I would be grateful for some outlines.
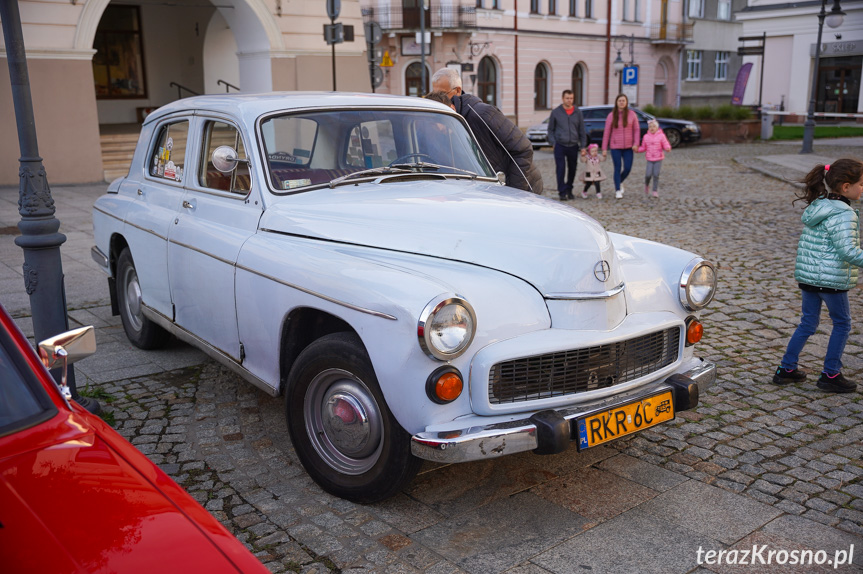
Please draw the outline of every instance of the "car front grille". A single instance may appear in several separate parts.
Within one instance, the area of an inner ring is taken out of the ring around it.
[[[676,327],[627,340],[596,346],[522,358],[495,364],[489,372],[489,403],[502,404],[543,399],[604,388],[623,383],[651,374],[675,362],[679,351],[680,329]]]

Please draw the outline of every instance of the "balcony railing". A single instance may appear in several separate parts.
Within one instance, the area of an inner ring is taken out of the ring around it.
[[[693,23],[655,23],[651,25],[651,41],[656,44],[680,44],[691,43],[693,40]]]
[[[387,7],[368,7],[361,9],[364,23],[373,21],[378,23],[383,30],[416,30],[420,29],[420,8],[414,8],[398,6],[391,6]],[[439,6],[430,6],[426,11],[425,28],[429,30],[454,29],[476,28],[476,7],[467,5],[457,6]]]

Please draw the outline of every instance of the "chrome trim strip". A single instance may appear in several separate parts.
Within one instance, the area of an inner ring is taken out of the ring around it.
[[[91,258],[102,268],[107,270],[109,267],[109,259],[96,245],[91,248]]]
[[[178,246],[186,248],[192,251],[196,252],[214,259],[222,263],[226,264],[230,266],[234,266],[234,262],[217,256],[210,253],[204,251],[193,246],[180,242],[173,239],[169,239],[168,241]]]
[[[145,232],[152,234],[161,239],[165,241],[168,241],[167,237],[163,236],[155,231],[151,230],[130,222],[129,221],[125,221],[126,224],[130,226]]]
[[[102,213],[102,214],[117,220],[118,221],[123,222],[123,220],[115,215],[108,212],[98,207],[94,206],[93,205],[93,210]]]
[[[322,299],[341,306],[366,314],[391,320],[397,321],[396,317],[385,313],[361,307],[342,301],[335,299],[299,286],[282,280],[251,268],[238,264],[234,265],[238,269],[243,270],[273,281],[280,284]]]
[[[544,294],[543,297],[550,300],[590,300],[607,299],[617,295],[625,290],[625,282],[621,282],[620,284],[610,290],[602,292],[595,292],[581,293],[577,292],[571,293],[552,293]]]
[[[440,432],[421,432],[411,436],[411,451],[415,456],[427,460],[444,463],[450,463],[489,459],[508,454],[537,449],[536,426],[529,418],[480,426],[474,425],[464,429]],[[593,402],[560,409],[556,411],[569,421],[591,415],[614,406],[648,397],[662,392],[673,391],[673,388],[663,380],[627,393],[615,395]],[[707,386],[715,379],[716,365],[705,361],[703,365],[691,370],[679,374],[695,379],[701,392],[703,383]]]
[[[244,368],[231,357],[178,325],[160,313],[142,303],[142,313],[150,320],[185,342],[201,350],[210,357],[226,367],[270,396],[275,397],[279,395],[279,390],[271,386],[261,379]]]

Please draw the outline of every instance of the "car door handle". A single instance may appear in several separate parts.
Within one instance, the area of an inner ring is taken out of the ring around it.
[[[194,210],[195,206],[194,203],[193,203],[189,201],[185,200],[182,202],[182,206],[187,209]]]
[[[139,189],[137,189],[137,195],[139,196],[143,196],[144,194],[143,190]]]

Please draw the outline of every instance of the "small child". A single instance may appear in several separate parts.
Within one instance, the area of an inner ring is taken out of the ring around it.
[[[814,334],[819,324],[822,301],[826,304],[833,326],[828,343],[823,370],[816,384],[818,388],[826,392],[847,393],[856,390],[856,384],[847,380],[841,373],[842,364],[841,359],[851,328],[851,321],[848,291],[856,286],[858,275],[857,268],[863,266],[863,252],[860,248],[859,221],[856,210],[849,203],[858,200],[863,192],[863,162],[855,159],[840,159],[829,165],[817,165],[802,181],[805,190],[793,201],[803,200],[808,206],[801,217],[804,227],[799,240],[795,268],[795,279],[802,291],[802,319],[789,342],[784,356],[772,379],[774,384],[782,385],[805,380],[807,375],[798,369],[798,357],[809,337]]]
[[[640,146],[637,151],[646,153],[647,165],[645,179],[645,194],[649,195],[650,191],[649,186],[651,178],[653,178],[653,198],[659,198],[658,192],[659,178],[662,161],[665,158],[664,151],[671,151],[671,146],[656,120],[654,119],[648,121],[648,132],[644,135]]]
[[[581,195],[584,200],[588,198],[587,192],[591,185],[594,184],[597,199],[602,199],[600,182],[606,179],[600,167],[600,163],[606,158],[598,153],[599,148],[597,144],[590,144],[587,149],[587,153],[582,153],[581,158],[586,164],[585,168],[578,178],[585,184]]]

